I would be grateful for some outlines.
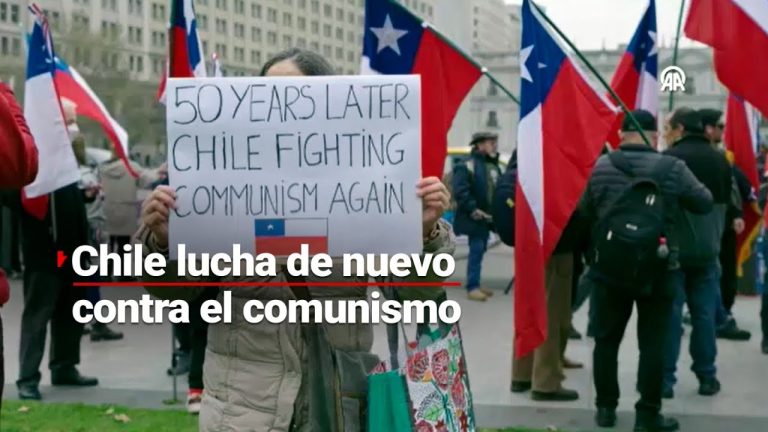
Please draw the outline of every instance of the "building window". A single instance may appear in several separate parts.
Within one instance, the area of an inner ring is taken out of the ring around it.
[[[235,0],[235,12],[239,14],[245,14],[245,4],[244,0]]]
[[[284,35],[283,38],[283,48],[287,49],[292,47],[293,43],[292,41],[292,37],[289,35]]]
[[[299,48],[306,48],[306,39],[301,37],[297,39],[296,46]]]
[[[113,11],[117,11],[117,0],[102,0],[102,9]]]
[[[326,37],[331,37],[332,35],[332,28],[330,24],[324,24],[323,27],[323,35]]]
[[[488,90],[488,96],[497,96],[499,92],[497,87],[495,84],[491,83]]]
[[[332,47],[329,45],[324,45],[323,48],[323,55],[328,58],[330,58],[332,54]]]
[[[128,13],[134,15],[138,16],[142,16],[143,14],[143,0],[129,0],[128,5]]]
[[[317,0],[312,0],[311,5],[311,9],[313,13],[319,13],[319,1]]]
[[[251,34],[252,38],[251,36],[253,42],[261,42],[262,38],[262,33],[261,28],[253,27],[252,26]]]
[[[267,33],[267,43],[272,46],[274,46],[277,42],[277,35],[275,32],[271,31]]]
[[[351,51],[350,50],[347,54],[347,61],[350,62],[350,63],[355,61],[355,52]]]
[[[283,14],[283,25],[287,26],[291,26],[292,24],[292,16],[290,13],[286,12],[284,13]]]
[[[349,24],[354,24],[355,22],[355,17],[354,13],[350,11],[347,15],[348,16],[348,20]]]
[[[217,18],[216,21],[216,29],[217,33],[222,34],[227,34],[228,30],[227,29],[227,21],[223,19]]]
[[[298,0],[297,3],[299,8],[304,9],[306,9],[306,0]]]
[[[348,31],[347,34],[347,42],[350,43],[354,43],[355,41],[355,37],[354,32],[350,31]]]
[[[315,52],[318,52],[319,50],[319,43],[317,42],[311,42],[310,45],[311,50]]]
[[[306,19],[303,17],[297,17],[297,28],[300,30],[306,30]]]
[[[234,50],[235,61],[240,62],[244,62],[245,58],[244,49],[237,46]]]
[[[244,25],[239,23],[236,23],[234,27],[235,37],[243,39],[244,37],[245,39],[245,34]]]
[[[343,48],[339,47],[337,47],[335,51],[337,61],[338,60],[342,60],[344,57],[344,52]]]
[[[198,29],[203,30],[207,30],[208,28],[208,22],[207,15],[199,14],[196,19]]]
[[[261,5],[255,3],[251,5],[251,12],[252,18],[259,18],[259,20],[262,16],[262,10]]]
[[[319,25],[318,21],[312,21],[311,24],[311,32],[316,35],[319,34]]]
[[[328,18],[332,17],[332,9],[331,5],[326,4],[325,6],[324,4],[324,16]]]
[[[255,65],[260,65],[261,63],[261,52],[256,50],[251,50],[251,63]]]
[[[19,6],[17,5],[11,5],[10,8],[10,21],[13,23],[19,23]]]
[[[344,13],[343,9],[339,8],[337,8],[336,13],[336,20],[339,22],[343,22],[344,18]]]
[[[498,121],[497,112],[495,111],[489,111],[487,120],[486,125],[488,127],[494,128],[498,128]]]
[[[268,13],[267,18],[268,22],[275,23],[277,23],[277,10],[272,8],[268,8]]]
[[[228,7],[227,3],[229,2],[226,0],[216,0],[216,7],[219,9],[226,11]]]
[[[342,28],[336,28],[336,33],[335,35],[337,40],[342,41],[344,40],[344,32]]]

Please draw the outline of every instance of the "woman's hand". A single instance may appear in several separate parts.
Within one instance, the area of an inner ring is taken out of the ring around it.
[[[156,188],[145,200],[142,206],[141,220],[153,234],[157,246],[165,249],[168,245],[168,222],[171,209],[176,209],[176,195],[173,189],[168,186],[161,185]]]
[[[423,209],[423,236],[428,236],[432,231],[436,224],[450,204],[450,194],[445,186],[439,178],[435,177],[427,177],[421,179],[417,185],[417,196],[422,199]]]

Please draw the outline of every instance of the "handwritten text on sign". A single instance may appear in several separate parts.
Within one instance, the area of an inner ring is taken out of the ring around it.
[[[297,244],[308,243],[312,251],[338,256],[347,252],[384,253],[409,253],[421,251],[421,204],[414,192],[420,173],[420,83],[417,76],[356,76],[352,77],[215,78],[169,80],[167,95],[168,165],[171,186],[177,191],[177,208],[170,218],[171,252],[177,243],[185,243],[189,252],[226,252],[239,243],[244,251],[287,255],[298,250]]]

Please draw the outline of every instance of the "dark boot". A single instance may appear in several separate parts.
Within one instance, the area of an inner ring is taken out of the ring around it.
[[[511,385],[511,392],[516,393],[522,393],[527,391],[531,389],[532,385],[533,384],[529,381],[513,381]]]
[[[93,377],[82,376],[76,368],[72,367],[62,370],[51,371],[51,377],[52,385],[57,386],[78,386],[82,387],[89,386],[94,386],[98,385],[98,379]]]
[[[562,388],[554,392],[548,392],[532,391],[532,399],[536,401],[550,401],[565,402],[574,401],[579,399],[578,391]]]
[[[95,342],[102,341],[107,341],[120,340],[124,337],[122,332],[118,332],[111,329],[105,324],[99,323],[94,323],[91,330],[90,337],[91,341]]]
[[[721,384],[716,377],[703,377],[699,379],[700,384],[698,394],[704,396],[711,396],[715,395],[720,392],[721,388]]]
[[[617,418],[615,409],[608,408],[598,407],[597,412],[595,416],[595,420],[597,425],[602,428],[612,428],[615,426]]]
[[[669,417],[665,417],[661,415],[657,415],[656,417],[647,418],[638,416],[635,422],[634,432],[673,432],[679,430],[679,424],[676,419]]]
[[[20,400],[34,400],[38,401],[42,399],[41,394],[37,385],[18,385],[18,395]]]
[[[728,317],[727,321],[719,328],[717,330],[717,338],[735,341],[746,341],[750,340],[751,336],[750,332],[739,328],[736,320],[732,317]]]
[[[167,369],[167,374],[170,376],[187,374],[189,372],[191,363],[191,357],[189,352],[180,351],[177,353],[176,366]]]

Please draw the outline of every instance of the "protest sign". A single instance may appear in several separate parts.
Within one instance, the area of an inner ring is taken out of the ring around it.
[[[188,252],[230,253],[234,244],[240,244],[244,252],[271,253],[282,257],[298,251],[302,243],[310,245],[310,253],[327,253],[334,257],[347,253],[412,253],[422,251],[421,204],[415,192],[421,169],[420,82],[417,76],[373,76],[213,78],[169,79],[167,90],[168,173],[171,187],[177,192],[177,206],[170,219],[171,259],[175,258],[178,243],[184,243]]]

